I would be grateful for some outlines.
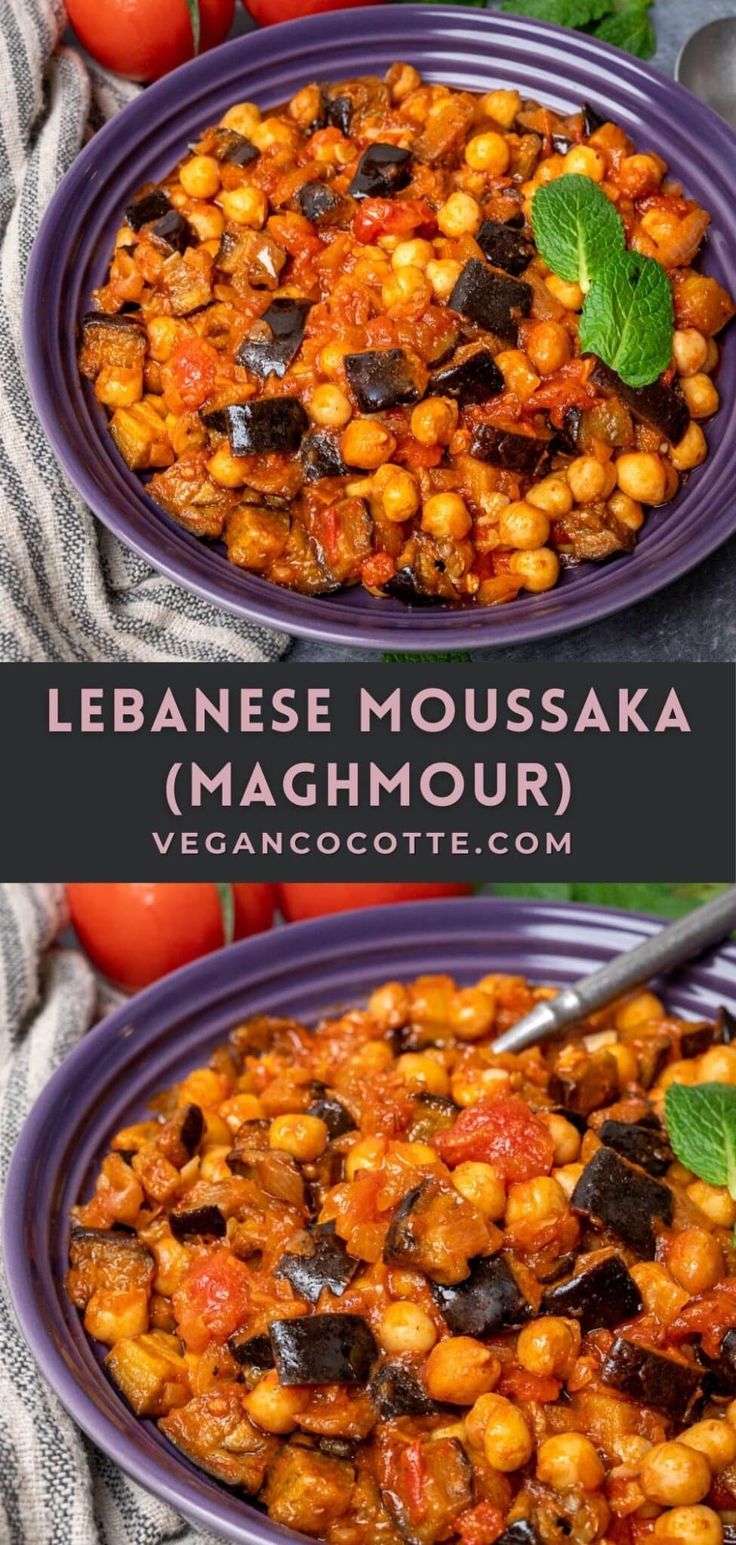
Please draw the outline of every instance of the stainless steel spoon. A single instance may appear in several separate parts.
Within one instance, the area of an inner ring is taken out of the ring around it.
[[[544,1041],[610,1003],[623,993],[640,986],[646,981],[691,959],[709,946],[721,941],[736,928],[736,886],[732,886],[714,899],[660,931],[651,938],[615,957],[605,965],[573,985],[562,989],[553,999],[537,1004],[533,1010],[493,1042],[493,1052],[520,1052],[538,1041]]]
[[[675,66],[675,78],[723,117],[732,127],[736,129],[736,16],[726,16],[707,23],[690,36],[683,46]]]

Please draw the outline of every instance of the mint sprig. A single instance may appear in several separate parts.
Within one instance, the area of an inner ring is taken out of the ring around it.
[[[503,0],[500,10],[589,33],[643,59],[650,58],[656,50],[656,35],[648,13],[653,0]]]
[[[710,1185],[727,1188],[731,1196],[736,1200],[736,1086],[715,1082],[691,1086],[671,1084],[665,1094],[665,1117],[671,1145],[678,1160],[701,1179]]]
[[[586,176],[569,173],[537,189],[532,200],[531,222],[537,248],[545,263],[560,277],[570,282],[578,282],[585,293],[611,256],[625,248],[624,227],[612,203],[596,183]]]
[[[664,269],[654,260],[626,249],[624,225],[614,206],[598,184],[579,174],[565,174],[535,190],[531,207],[531,222],[537,248],[546,265],[562,279],[579,284],[585,295],[579,330],[581,351],[596,354],[630,386],[638,389],[656,381],[671,360],[674,323],[671,287]]]

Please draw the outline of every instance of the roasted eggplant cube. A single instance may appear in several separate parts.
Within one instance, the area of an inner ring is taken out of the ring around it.
[[[650,1174],[657,1177],[663,1176],[674,1159],[674,1154],[663,1132],[637,1123],[608,1119],[598,1130],[597,1134],[603,1144]]]
[[[186,1106],[180,1123],[179,1136],[182,1144],[190,1157],[198,1150],[203,1136],[205,1126],[203,1113],[200,1107],[193,1102]]]
[[[639,1343],[630,1341],[623,1337],[617,1337],[603,1363],[600,1376],[602,1383],[648,1407],[664,1412],[676,1423],[685,1422],[699,1394],[703,1375],[700,1369]]]
[[[226,1484],[239,1487],[249,1494],[256,1494],[262,1486],[269,1461],[278,1449],[277,1441],[250,1422],[243,1405],[244,1388],[241,1384],[217,1383],[215,1387],[191,1400],[179,1410],[175,1410],[161,1422],[161,1429],[166,1437],[197,1465]]]
[[[372,413],[384,411],[398,406],[417,402],[422,394],[412,375],[406,355],[402,349],[396,348],[346,355],[344,361],[345,371],[361,412]]]
[[[525,1296],[506,1257],[501,1255],[490,1258],[478,1258],[472,1265],[470,1274],[464,1281],[449,1287],[431,1283],[432,1293],[452,1334],[482,1338],[522,1326],[533,1312],[532,1306]]]
[[[399,1359],[386,1360],[376,1371],[371,1380],[369,1394],[381,1418],[386,1421],[405,1416],[424,1416],[433,1414],[438,1409],[435,1403],[429,1396],[420,1380],[408,1365]]]
[[[497,1540],[495,1545],[542,1545],[542,1540],[529,1519],[518,1519],[509,1525]]]
[[[353,109],[353,103],[349,97],[339,94],[332,97],[327,101],[326,108],[327,120],[331,126],[338,128],[344,136],[349,136]]]
[[[302,185],[295,198],[300,211],[311,223],[317,223],[335,214],[343,203],[343,199],[326,184],[319,181],[311,181]]]
[[[609,1148],[601,1147],[593,1156],[577,1183],[571,1197],[571,1208],[586,1216],[596,1225],[610,1230],[645,1258],[653,1258],[656,1246],[656,1224],[667,1225],[673,1220],[673,1195],[669,1187],[638,1169]]]
[[[350,1507],[355,1484],[355,1470],[350,1462],[295,1443],[284,1443],[269,1468],[263,1498],[271,1521],[288,1529],[324,1538],[328,1530]]]
[[[448,301],[449,308],[463,315],[476,325],[495,334],[507,342],[514,344],[518,341],[518,318],[529,315],[532,301],[532,288],[522,281],[507,277],[491,269],[479,259],[470,259],[465,265],[456,282]]]
[[[723,1044],[733,1044],[736,1040],[736,1016],[727,1009],[726,1005],[721,1005],[718,1010],[716,1022],[718,1033],[718,1037]]]
[[[415,1491],[411,1484],[409,1467],[400,1462],[403,1447],[391,1442],[390,1434],[382,1446],[383,1452],[379,1459],[379,1478],[384,1505],[395,1521],[402,1538],[410,1545],[435,1545],[455,1536],[457,1518],[473,1503],[473,1469],[463,1446],[456,1438],[435,1434],[421,1436],[417,1441],[420,1459],[421,1493],[419,1507]]]
[[[141,195],[128,206],[125,211],[125,218],[129,226],[135,231],[139,231],[146,225],[165,216],[172,208],[169,198],[162,189],[154,189]]]
[[[641,1312],[643,1303],[638,1287],[621,1257],[613,1254],[567,1280],[550,1288],[544,1293],[539,1311],[543,1315],[550,1314],[575,1319],[580,1323],[583,1334],[601,1328],[612,1329]]]
[[[105,367],[142,368],[145,360],[146,346],[146,332],[137,320],[129,315],[118,314],[91,313],[83,318],[81,326],[82,337],[79,364],[82,374],[91,379],[95,379],[100,370]]]
[[[549,457],[551,442],[536,435],[522,435],[486,424],[476,427],[470,449],[472,455],[506,470],[523,474],[535,478],[541,474]]]
[[[655,430],[674,445],[678,444],[683,437],[690,422],[690,415],[685,401],[672,389],[657,382],[645,387],[635,388],[628,385],[608,366],[596,357],[590,379],[607,395],[614,395],[621,399],[639,420]]]
[[[193,229],[186,220],[177,210],[171,209],[152,227],[151,236],[164,245],[168,250],[182,253],[190,246],[196,243],[197,239]]]
[[[581,107],[583,132],[587,138],[601,128],[607,120],[600,115],[589,103],[585,102]]]
[[[730,1329],[724,1335],[720,1345],[718,1358],[707,1365],[706,1386],[716,1397],[732,1398],[736,1393],[736,1329]]]
[[[282,1385],[367,1384],[372,1364],[377,1359],[378,1351],[372,1332],[364,1318],[355,1314],[327,1313],[271,1322],[270,1331],[275,1364]]]
[[[429,1178],[407,1192],[395,1209],[384,1243],[384,1259],[387,1264],[398,1265],[425,1273],[433,1282],[448,1285],[460,1282],[468,1276],[470,1258],[480,1253],[488,1244],[487,1229],[456,1191],[439,1180]]]
[[[337,1097],[326,1094],[318,1097],[309,1108],[308,1113],[321,1119],[327,1127],[330,1139],[333,1140],[356,1128],[355,1122],[346,1108]]]
[[[514,276],[520,275],[528,266],[535,252],[533,243],[518,230],[501,221],[485,220],[481,226],[476,239],[489,263]]]
[[[172,1408],[184,1404],[190,1397],[189,1370],[178,1339],[158,1330],[137,1336],[118,1340],[105,1358],[105,1369],[137,1416],[159,1418],[167,1415]]]
[[[274,1358],[270,1337],[267,1333],[252,1335],[240,1332],[232,1336],[227,1343],[230,1353],[239,1366],[249,1369],[264,1371],[274,1368]]]
[[[233,456],[262,455],[273,453],[288,453],[297,451],[308,426],[307,415],[298,397],[273,397],[242,404],[231,405],[216,414],[205,416],[204,422],[217,428],[225,424]]]
[[[482,402],[504,390],[504,379],[489,348],[480,347],[458,362],[452,362],[434,373],[430,380],[429,388],[430,394],[453,397],[461,407]]]
[[[136,1236],[120,1232],[80,1228],[74,1230],[71,1236],[69,1250],[70,1269],[66,1281],[67,1290],[72,1301],[78,1309],[85,1309],[91,1296],[99,1290],[126,1291],[150,1287],[155,1271],[155,1261],[151,1252]]]
[[[170,1215],[170,1225],[172,1233],[176,1239],[181,1240],[197,1236],[220,1238],[226,1234],[226,1219],[218,1206],[211,1204],[173,1211]]]
[[[716,1027],[711,1022],[704,1022],[700,1024],[694,1024],[682,1029],[679,1038],[679,1056],[684,1059],[696,1057],[701,1055],[712,1046],[717,1037]]]
[[[300,457],[303,476],[306,482],[312,482],[327,477],[338,477],[348,475],[349,469],[343,461],[340,452],[339,437],[327,430],[314,430],[305,436],[301,444]]]
[[[408,185],[411,177],[411,152],[394,145],[377,142],[369,146],[363,153],[348,191],[356,199],[371,197],[390,197]]]
[[[233,130],[221,130],[217,131],[215,152],[217,159],[223,163],[243,167],[250,165],[259,157],[260,153],[256,146],[244,136]]]
[[[236,352],[236,362],[263,379],[272,374],[283,377],[296,355],[303,339],[307,317],[312,303],[307,300],[285,297],[274,299],[243,341]]]
[[[358,1269],[360,1262],[349,1254],[344,1244],[329,1226],[315,1228],[312,1234],[309,1247],[298,1252],[288,1252],[283,1255],[275,1268],[274,1274],[287,1280],[297,1295],[315,1304],[326,1287],[336,1296],[342,1296]]]

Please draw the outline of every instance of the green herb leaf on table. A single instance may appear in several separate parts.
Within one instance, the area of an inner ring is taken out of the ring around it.
[[[656,34],[648,12],[648,4],[633,4],[626,6],[607,16],[595,30],[595,36],[608,43],[616,46],[642,59],[650,59],[656,50]]]
[[[567,174],[535,190],[531,208],[531,222],[537,248],[545,263],[561,278],[570,282],[578,282],[584,291],[588,290],[592,281],[616,253],[624,251],[625,243],[624,227],[612,203],[598,185],[589,178],[579,174]]]
[[[674,1083],[667,1089],[665,1097],[665,1118],[672,1147],[678,1160],[708,1184],[727,1188],[731,1196],[736,1200],[736,1087],[720,1082],[689,1086]]]
[[[609,258],[596,275],[596,281],[586,297],[580,320],[579,337],[581,351],[595,353],[630,386],[637,388],[652,384],[670,363],[672,353],[673,323],[672,293],[665,269],[654,260],[632,251],[626,251]]]
[[[500,7],[501,11],[526,16],[575,29],[582,29],[610,14],[613,0],[505,0]]]
[[[491,888],[494,893],[500,895],[585,903],[650,913],[673,919],[687,915],[697,906],[711,899],[725,888],[722,884],[705,882],[642,883],[600,882],[583,883],[563,882],[507,882],[495,884]]]

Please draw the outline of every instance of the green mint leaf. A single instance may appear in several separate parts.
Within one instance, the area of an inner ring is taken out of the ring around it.
[[[579,337],[581,351],[595,353],[630,386],[639,388],[655,382],[671,361],[674,320],[671,288],[665,270],[654,260],[632,251],[625,251],[608,258],[587,294],[581,315]]]
[[[578,282],[585,292],[604,263],[625,247],[624,228],[614,206],[598,186],[589,178],[576,174],[567,174],[535,190],[531,208],[531,222],[537,248],[545,263],[563,280]]]
[[[576,29],[580,29],[600,20],[610,14],[613,8],[613,0],[504,0],[500,10]]]
[[[665,1097],[665,1117],[671,1143],[677,1159],[709,1185],[727,1187],[731,1196],[736,1198],[736,1086],[715,1082],[692,1086],[673,1084],[667,1089]]]
[[[194,56],[198,55],[200,46],[201,32],[200,0],[186,0],[187,9],[189,14],[192,32],[194,49]]]
[[[595,30],[595,36],[608,43],[616,46],[642,59],[650,59],[656,50],[656,34],[651,20],[648,14],[648,5],[641,4],[626,6],[615,14],[606,16]]]

